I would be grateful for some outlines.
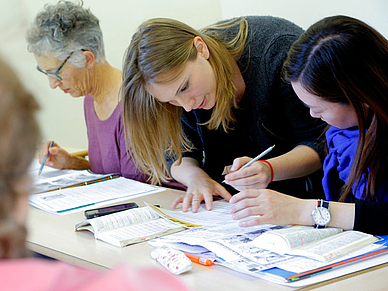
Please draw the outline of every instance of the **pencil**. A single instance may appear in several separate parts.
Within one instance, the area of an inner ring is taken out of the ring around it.
[[[247,167],[248,167],[261,158],[267,154],[271,151],[272,151],[275,146],[276,145],[274,145],[270,147],[261,153],[253,159],[246,164],[242,166],[242,167],[237,170],[238,171],[239,171]],[[224,182],[227,180],[222,181]]]

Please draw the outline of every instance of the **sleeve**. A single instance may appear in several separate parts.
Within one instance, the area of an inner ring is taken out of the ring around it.
[[[355,213],[354,230],[356,230],[376,235],[388,235],[388,202],[369,202],[357,199],[355,203]]]
[[[326,126],[324,122],[319,119],[313,118],[310,115],[309,110],[297,96],[293,90],[290,84],[283,80],[282,75],[282,70],[283,62],[286,57],[289,48],[293,42],[297,39],[298,35],[290,34],[285,34],[275,38],[269,46],[265,54],[265,58],[267,82],[269,84],[271,100],[278,111],[278,117],[283,116],[283,122],[276,126],[283,129],[286,139],[293,142],[294,146],[301,145],[305,145],[310,147],[316,151],[320,156],[322,161],[324,159],[323,132]]]
[[[182,115],[181,122],[182,128],[192,147],[192,150],[183,152],[183,157],[190,157],[196,159],[202,166],[203,152],[203,143],[201,138],[202,134],[201,135],[202,129],[200,125],[199,126],[200,121],[198,119],[198,115],[196,111],[194,111],[191,113]]]

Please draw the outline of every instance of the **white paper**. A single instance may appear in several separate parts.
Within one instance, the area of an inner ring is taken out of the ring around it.
[[[61,170],[57,169],[47,166],[45,166],[40,176],[38,176],[40,166],[38,159],[34,159],[30,167],[29,172],[33,180],[33,193],[40,193],[58,189],[78,184],[108,177],[114,174],[95,174],[88,170]]]
[[[49,212],[62,215],[99,207],[110,203],[123,201],[130,197],[132,198],[166,190],[163,188],[121,177],[83,186],[75,187],[38,194],[31,195],[29,199],[31,205]]]

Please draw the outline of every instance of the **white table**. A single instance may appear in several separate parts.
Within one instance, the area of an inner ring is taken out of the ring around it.
[[[30,206],[28,224],[28,248],[33,251],[63,261],[80,266],[99,269],[110,269],[123,262],[137,267],[154,266],[164,268],[151,258],[150,253],[152,249],[147,243],[141,243],[122,248],[115,247],[109,244],[96,240],[91,232],[75,232],[74,227],[76,223],[85,219],[82,212],[64,216],[50,214]],[[242,290],[246,291],[255,290],[295,290],[287,286],[278,285],[270,282],[240,273],[224,267],[218,266],[205,267],[195,263],[193,270],[188,273],[178,276],[184,283],[193,290],[218,290],[229,291]],[[388,263],[347,275],[321,283],[302,288],[302,290],[374,290],[388,288]],[[129,200],[137,202],[140,207],[144,201],[155,204],[159,204],[164,208],[170,208],[171,202],[184,192],[169,189],[165,191]]]

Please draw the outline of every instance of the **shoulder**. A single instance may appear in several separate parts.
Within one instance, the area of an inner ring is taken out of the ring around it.
[[[290,21],[283,18],[276,17],[270,16],[247,16],[245,17],[251,30],[257,31],[261,31],[263,33],[270,34],[271,32],[277,34],[293,34],[300,35],[303,31],[303,29],[294,23]]]
[[[90,95],[86,95],[84,98],[84,109],[94,108],[94,100],[92,96]]]
[[[297,40],[302,33],[303,33],[303,29],[292,22],[285,19],[276,17],[268,16],[250,16],[246,18],[248,22],[249,38],[248,43],[251,47],[252,50],[255,47],[262,47],[264,51],[273,50],[277,51],[281,50],[288,51],[292,43]]]

